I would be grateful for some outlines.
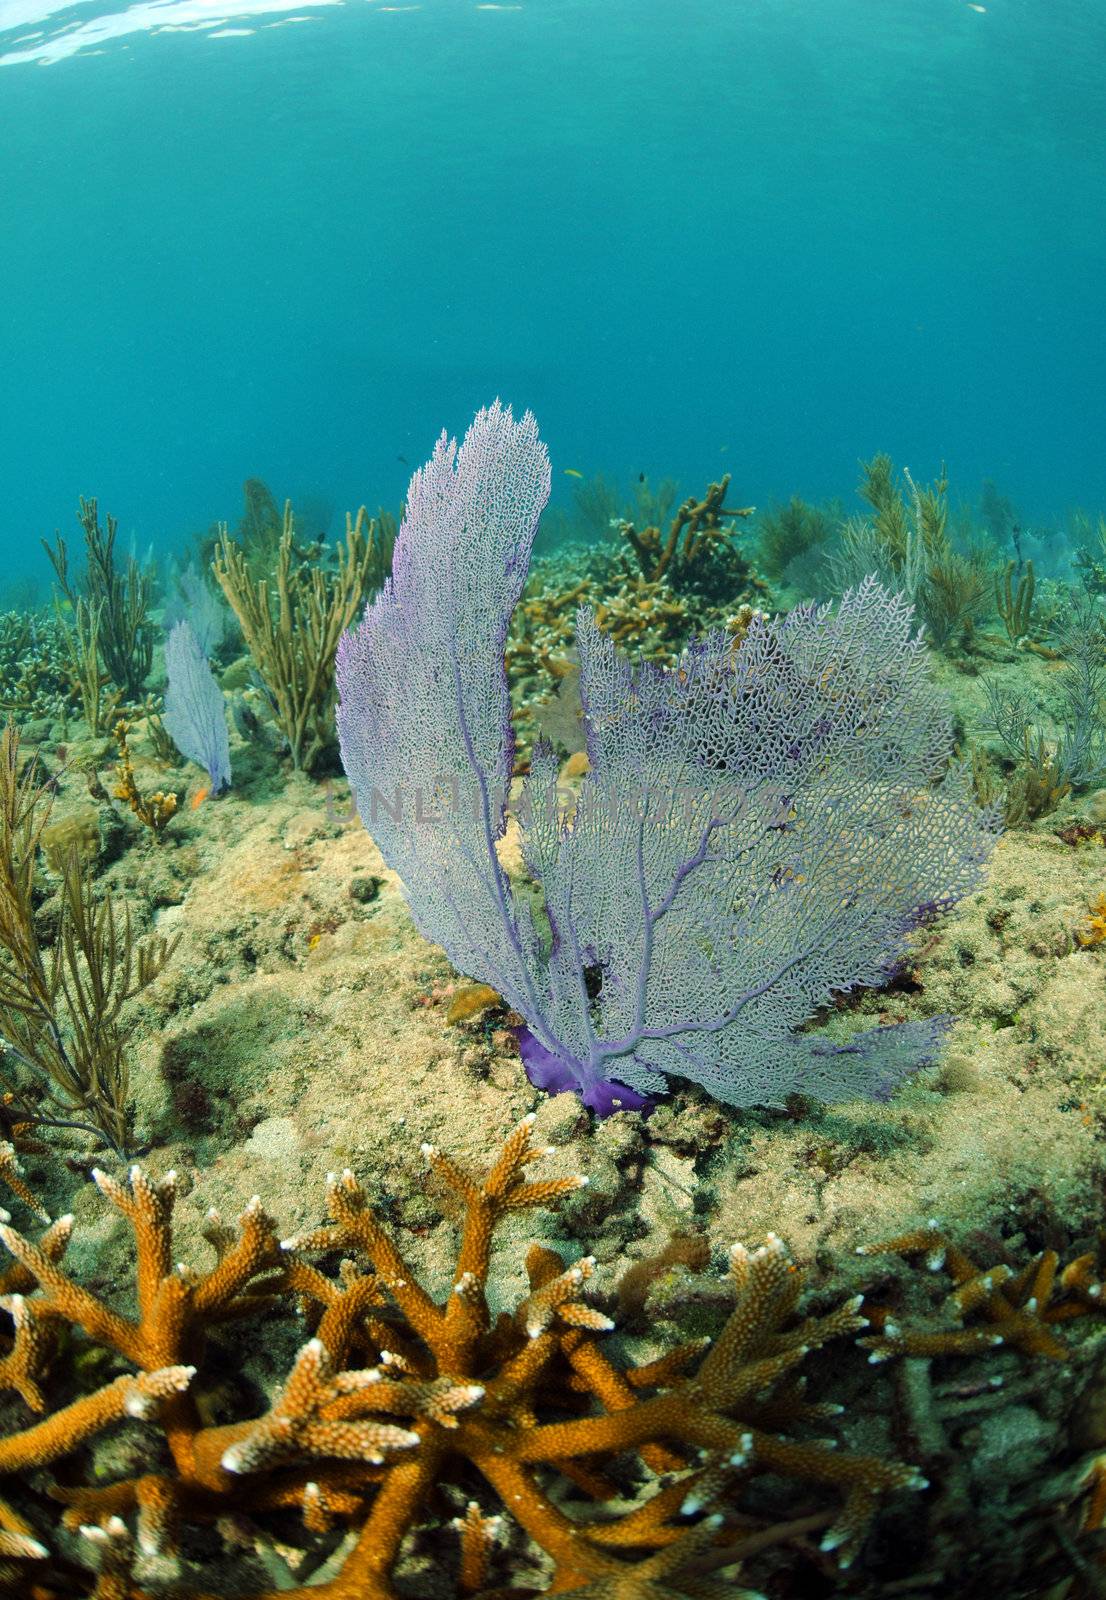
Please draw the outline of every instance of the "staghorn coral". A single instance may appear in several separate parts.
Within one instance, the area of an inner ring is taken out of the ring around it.
[[[423,1147],[430,1168],[465,1205],[452,1288],[440,1302],[423,1288],[348,1171],[329,1182],[327,1225],[282,1242],[256,1199],[231,1230],[210,1216],[205,1231],[218,1259],[206,1273],[173,1264],[174,1175],[155,1182],[133,1166],[126,1184],[95,1172],[98,1188],[134,1232],[137,1313],[127,1316],[76,1282],[61,1265],[73,1219],[56,1221],[36,1243],[5,1225],[0,1238],[15,1258],[0,1286],[13,1327],[0,1376],[41,1419],[0,1439],[0,1474],[18,1483],[0,1510],[10,1560],[28,1563],[41,1595],[53,1594],[65,1555],[41,1514],[43,1481],[66,1507],[64,1526],[87,1534],[121,1586],[97,1591],[144,1600],[143,1563],[169,1561],[185,1523],[213,1523],[240,1539],[251,1519],[299,1511],[308,1544],[326,1550],[343,1528],[342,1565],[321,1584],[284,1578],[275,1588],[315,1600],[387,1600],[406,1533],[426,1522],[428,1497],[448,1483],[477,1481],[552,1560],[552,1592],[615,1600],[741,1593],[710,1576],[799,1527],[742,1516],[740,1541],[727,1543],[720,1508],[733,1491],[761,1472],[816,1483],[845,1497],[839,1513],[805,1519],[803,1531],[829,1526],[821,1543],[847,1565],[882,1497],[923,1483],[910,1466],[803,1438],[807,1426],[837,1410],[807,1403],[798,1373],[810,1351],[864,1327],[857,1297],[817,1317],[800,1314],[802,1278],[778,1240],[730,1252],[734,1310],[707,1351],[699,1339],[642,1364],[621,1361],[603,1347],[610,1321],[583,1298],[593,1262],[566,1263],[549,1248],[533,1246],[526,1260],[531,1289],[513,1313],[490,1313],[489,1278],[493,1238],[505,1218],[551,1204],[584,1181],[573,1177],[529,1180],[528,1167],[546,1151],[532,1148],[530,1116],[511,1134],[488,1173],[476,1180],[433,1147]],[[297,1296],[314,1330],[265,1416],[211,1424],[204,1395],[208,1333]],[[93,1487],[68,1465],[59,1482],[46,1470],[127,1417],[157,1428],[161,1445],[142,1454],[147,1470]],[[44,1416],[46,1387],[67,1327],[133,1369]],[[495,1521],[471,1500],[461,1523],[461,1593],[486,1582]],[[626,1471],[636,1458],[660,1480],[626,1510]],[[560,1488],[566,1478],[593,1504],[575,1517]],[[308,1255],[338,1251],[343,1259],[336,1277],[309,1263]],[[202,1592],[174,1586],[179,1600]]]
[[[904,1331],[892,1316],[869,1310],[878,1332],[858,1341],[871,1352],[869,1360],[875,1364],[897,1356],[930,1357],[965,1354],[1005,1344],[1026,1354],[1064,1361],[1069,1352],[1051,1328],[1102,1308],[1103,1286],[1094,1272],[1095,1258],[1089,1253],[1078,1256],[1061,1269],[1057,1252],[1048,1249],[1032,1257],[1018,1272],[1003,1263],[984,1269],[941,1231],[934,1220],[922,1227],[882,1243],[857,1247],[857,1254],[867,1256],[887,1253],[922,1254],[930,1271],[946,1270],[955,1285],[947,1302],[956,1324],[953,1328]],[[968,1316],[982,1319],[968,1328],[963,1323]]]
[[[710,484],[700,500],[691,495],[681,503],[665,532],[656,524],[637,530],[632,521],[621,522],[620,532],[635,554],[644,577],[649,583],[657,583],[664,579],[678,587],[690,579],[701,561],[717,546],[726,542],[732,533],[735,519],[752,517],[756,507],[726,508],[724,502],[730,481],[729,473],[718,482]]]
[[[898,1412],[896,1434],[937,1485],[916,1520],[902,1526],[901,1570],[928,1595],[1052,1595],[1058,1600],[1089,1600],[1103,1591],[1092,1566],[1103,1557],[1101,1542],[1086,1542],[1106,1517],[1106,1454],[1101,1452],[1102,1328],[1084,1324],[1103,1310],[1103,1284],[1094,1253],[1079,1254],[1062,1266],[1057,1250],[1047,1249],[985,1269],[931,1221],[898,1237],[858,1248],[859,1256],[923,1257],[925,1275],[894,1273],[902,1297],[895,1306],[865,1302],[874,1332],[860,1340],[874,1366],[890,1365]],[[922,1307],[944,1273],[953,1281],[941,1310],[927,1316]],[[1085,1325],[1073,1337],[1065,1336],[1066,1325],[1078,1320]],[[926,1574],[924,1586],[912,1580],[919,1570]]]

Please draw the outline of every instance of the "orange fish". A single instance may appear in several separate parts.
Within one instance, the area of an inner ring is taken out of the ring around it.
[[[206,799],[210,792],[209,786],[204,786],[195,793],[190,802],[190,809],[193,811],[197,810]]]

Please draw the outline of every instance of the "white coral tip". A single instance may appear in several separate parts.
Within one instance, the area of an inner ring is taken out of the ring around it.
[[[11,1547],[10,1554],[28,1559],[42,1559],[49,1555],[48,1549],[38,1541],[30,1537],[9,1533],[7,1538]]]

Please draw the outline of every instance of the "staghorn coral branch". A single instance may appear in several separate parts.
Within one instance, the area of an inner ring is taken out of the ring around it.
[[[111,1348],[140,1365],[141,1338],[137,1326],[107,1307],[95,1296],[75,1283],[57,1267],[45,1252],[6,1225],[0,1227],[0,1240],[33,1278],[43,1292],[46,1309],[61,1320],[80,1326],[92,1340]]]
[[[192,1295],[193,1311],[196,1316],[210,1315],[231,1304],[260,1273],[282,1262],[273,1222],[265,1213],[258,1196],[253,1196],[238,1220],[240,1230],[237,1238],[214,1268],[197,1282]]]
[[[442,1314],[419,1284],[401,1254],[368,1208],[363,1190],[350,1170],[346,1169],[341,1174],[328,1176],[327,1206],[336,1226],[326,1234],[324,1248],[340,1247],[360,1250],[369,1258],[382,1285],[394,1299],[418,1336],[430,1344],[440,1334]],[[316,1247],[317,1234],[282,1240],[281,1249],[291,1251]]]
[[[45,1465],[69,1453],[80,1444],[99,1433],[108,1425],[125,1417],[149,1418],[156,1414],[157,1402],[186,1389],[195,1373],[192,1367],[173,1367],[135,1377],[122,1377],[93,1394],[76,1401],[37,1425],[0,1440],[0,1473],[14,1473]]]
[[[90,1175],[100,1191],[133,1228],[136,1250],[136,1283],[140,1319],[150,1318],[163,1282],[172,1272],[170,1227],[176,1188],[176,1175],[171,1170],[158,1184],[149,1180],[138,1165],[132,1165],[128,1172],[129,1190],[97,1167]]]

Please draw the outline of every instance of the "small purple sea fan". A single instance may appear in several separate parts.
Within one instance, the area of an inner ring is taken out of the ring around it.
[[[179,621],[187,621],[193,630],[203,656],[208,660],[216,654],[227,633],[230,614],[226,606],[210,585],[200,574],[194,564],[175,573],[175,580],[165,607],[165,625],[169,630]]]
[[[172,628],[166,641],[165,654],[168,682],[163,719],[167,731],[182,754],[205,769],[210,778],[210,792],[213,797],[230,784],[231,774],[228,731],[224,699],[190,622],[180,621]]]
[[[674,670],[628,663],[584,608],[576,624],[590,768],[569,821],[558,806],[556,756],[539,743],[519,807],[524,859],[543,901],[511,883],[499,862],[514,754],[503,652],[508,623],[526,577],[534,531],[549,488],[549,461],[529,412],[517,423],[499,403],[479,413],[460,448],[442,436],[431,462],[413,477],[390,580],[338,649],[341,753],[363,821],[404,884],[419,931],[444,947],[458,968],[493,985],[526,1020],[519,1040],[531,1080],[554,1092],[571,1087],[598,1112],[639,1104],[679,1075],[734,1105],[781,1104],[796,1091],[827,1100],[885,1096],[903,1075],[933,1057],[946,1020],[871,1031],[843,1046],[799,1029],[838,992],[886,981],[920,916],[946,908],[978,883],[998,827],[996,813],[977,806],[967,770],[951,763],[951,721],[904,602],[869,579],[834,608],[804,605],[782,618],[756,620],[739,647],[724,633],[691,644]]]

